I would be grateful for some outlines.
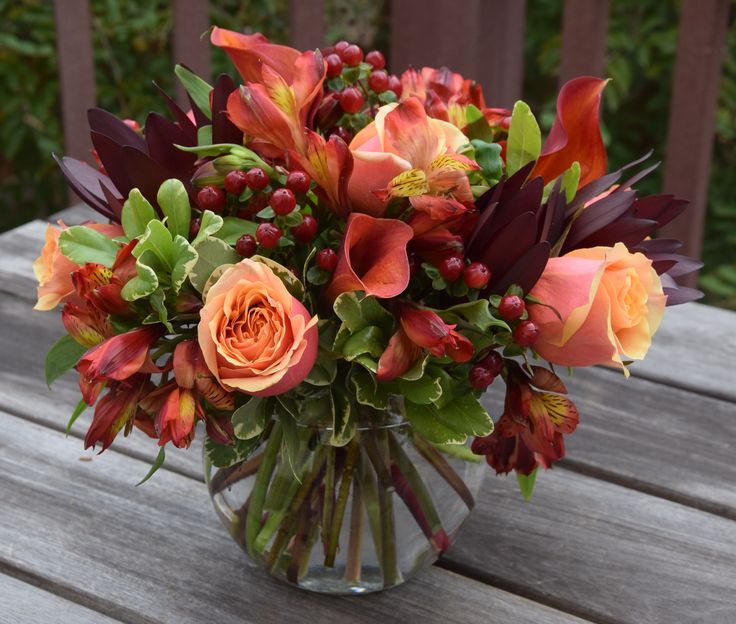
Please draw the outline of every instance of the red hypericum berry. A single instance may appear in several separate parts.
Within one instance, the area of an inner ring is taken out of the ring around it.
[[[477,364],[470,368],[468,379],[472,387],[478,390],[483,390],[491,384],[495,378],[495,375],[487,368],[481,365]]]
[[[522,346],[533,346],[539,337],[539,329],[536,324],[529,320],[525,320],[520,322],[518,326],[514,329],[513,334],[514,342]]]
[[[376,70],[371,73],[368,78],[368,85],[375,93],[382,93],[388,89],[389,81],[388,74],[383,70]]]
[[[257,227],[256,234],[256,239],[261,246],[268,249],[276,247],[282,235],[282,231],[278,227],[271,223],[262,223]]]
[[[362,108],[364,104],[364,96],[358,88],[354,87],[348,87],[341,92],[339,98],[340,104],[344,111],[349,114],[354,114],[359,112]]]
[[[403,87],[400,79],[394,75],[390,75],[388,83],[388,89],[394,92],[398,99],[401,97],[403,91]]]
[[[191,220],[189,233],[190,239],[195,239],[200,230],[201,224],[201,218],[195,218]]]
[[[338,258],[336,253],[333,249],[326,248],[317,253],[316,260],[316,265],[321,269],[332,273],[336,267]]]
[[[500,374],[504,367],[504,358],[496,351],[492,349],[479,363],[479,364],[491,371],[494,376],[496,376]]]
[[[345,128],[341,126],[338,126],[331,130],[329,134],[331,136],[336,136],[343,140],[347,144],[349,144],[353,137],[350,131]]]
[[[318,224],[315,218],[310,215],[304,215],[302,223],[297,226],[291,228],[291,233],[298,242],[303,243],[308,243],[313,239],[317,232]]]
[[[301,171],[293,171],[288,174],[285,185],[289,189],[296,194],[304,194],[310,189],[310,179],[308,175]]]
[[[383,69],[386,63],[384,55],[380,51],[374,50],[368,52],[364,60],[376,70]]]
[[[491,272],[486,264],[478,262],[474,262],[465,267],[463,274],[464,281],[469,288],[476,289],[482,289],[486,287],[491,277]]]
[[[238,254],[243,257],[248,258],[254,255],[257,249],[257,241],[252,235],[244,234],[236,241],[235,249]]]
[[[507,295],[502,298],[498,307],[499,314],[505,321],[512,321],[520,318],[523,314],[526,308],[524,300],[520,297],[515,295]]]
[[[340,56],[345,64],[349,66],[356,66],[360,64],[363,59],[363,52],[361,48],[354,44],[352,44],[345,48],[342,52]]]
[[[341,56],[344,51],[350,44],[348,41],[342,40],[337,42],[334,46],[334,53],[335,53]]]
[[[284,216],[292,212],[296,205],[296,200],[293,192],[287,188],[279,188],[273,192],[269,203],[271,207],[277,215]]]
[[[343,62],[340,56],[335,53],[331,53],[325,57],[326,67],[326,74],[328,78],[333,78],[338,76],[342,73],[343,67]]]
[[[323,57],[325,57],[335,52],[335,47],[333,46],[326,46],[319,49]]]
[[[245,189],[247,185],[247,176],[244,171],[236,169],[227,173],[224,178],[224,187],[227,192],[233,195],[240,195]]]
[[[226,206],[226,196],[222,189],[209,185],[201,188],[197,195],[198,206],[203,210],[210,210],[216,213],[221,211]]]
[[[438,268],[442,278],[449,282],[454,282],[458,280],[463,272],[464,266],[464,260],[458,256],[449,256],[441,261]]]
[[[259,191],[265,188],[269,183],[269,178],[265,171],[258,167],[250,169],[246,174],[246,183],[249,188],[254,191]]]

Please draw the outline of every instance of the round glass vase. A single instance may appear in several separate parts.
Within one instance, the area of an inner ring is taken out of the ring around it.
[[[487,466],[465,446],[435,446],[417,434],[406,420],[387,414],[382,425],[358,426],[354,437],[344,446],[334,446],[331,427],[293,425],[287,433],[279,421],[273,421],[262,442],[246,461],[222,469],[212,465],[205,454],[205,476],[215,509],[236,542],[247,552],[251,559],[278,579],[311,591],[332,594],[357,594],[378,591],[399,585],[433,563],[452,544],[464,520],[469,516]]]

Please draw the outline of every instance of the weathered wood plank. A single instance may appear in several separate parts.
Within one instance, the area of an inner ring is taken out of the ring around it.
[[[54,624],[114,624],[121,621],[106,616],[100,613],[12,577],[0,574],[0,611],[3,624],[29,624],[33,623]]]
[[[677,54],[669,119],[663,185],[665,191],[688,199],[692,202],[688,213],[663,229],[665,235],[684,240],[683,252],[699,258],[702,244],[714,133],[715,115],[728,24],[729,0],[684,0],[681,12]],[[684,277],[682,282],[691,285],[697,284],[697,276]]]
[[[608,29],[609,0],[565,0],[564,4],[561,61],[559,76],[559,87],[570,79],[583,75],[589,75],[603,77]]]
[[[172,51],[172,59],[174,63],[185,65],[209,83],[211,79],[210,46],[207,31],[210,26],[209,9],[209,0],[173,0],[172,5],[173,12]],[[177,84],[177,101],[182,105],[189,105],[185,90],[181,84]]]
[[[314,49],[325,45],[325,13],[324,0],[290,0],[289,5],[289,37],[291,46],[300,50]]]
[[[489,582],[599,622],[623,624],[653,624],[676,622],[680,624],[732,624],[736,619],[736,522],[618,486],[561,469],[540,475],[532,501],[526,504],[518,493],[514,479],[491,479],[486,482],[478,506],[447,559],[448,565]]]
[[[501,621],[545,623],[580,622],[575,618],[508,593],[434,567],[395,591],[358,598],[334,598],[301,592],[277,582],[246,564],[245,555],[236,547],[213,513],[203,484],[164,470],[142,488],[129,487],[129,475],[139,473],[144,464],[113,451],[106,462],[78,462],[76,446],[45,428],[5,414],[0,414],[3,452],[0,456],[0,478],[4,502],[0,510],[0,559],[5,566],[15,566],[44,581],[83,590],[98,610],[127,622],[179,621],[194,622],[303,622],[307,612],[318,622],[454,622],[487,621],[489,611]]]

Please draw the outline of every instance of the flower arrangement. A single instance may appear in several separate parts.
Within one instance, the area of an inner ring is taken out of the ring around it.
[[[84,446],[108,449],[118,434],[140,429],[161,448],[150,475],[164,462],[166,445],[189,448],[199,423],[204,422],[211,491],[220,495],[240,480],[251,480],[245,503],[227,517],[235,538],[262,563],[297,584],[308,575],[314,542],[322,536],[322,568],[333,568],[340,552],[347,557],[340,576],[357,587],[361,569],[360,522],[366,514],[375,544],[380,587],[392,586],[405,573],[396,551],[398,504],[407,510],[434,557],[446,549],[462,518],[447,521],[420,460],[471,508],[473,494],[451,462],[477,463],[481,455],[497,473],[517,472],[523,493],[529,496],[538,467],[548,468],[565,455],[564,436],[574,431],[580,417],[556,369],[601,364],[622,369],[645,356],[667,306],[699,297],[672,279],[699,267],[678,253],[678,241],[651,236],[685,209],[686,202],[665,194],[639,198],[633,187],[653,166],[625,178],[623,170],[639,166],[644,159],[609,174],[597,114],[606,81],[586,76],[565,83],[558,96],[556,121],[544,142],[532,111],[521,101],[511,110],[487,107],[481,86],[445,68],[388,74],[382,54],[345,43],[305,53],[250,35],[213,28],[211,42],[225,50],[244,80],[240,87],[224,74],[211,86],[181,65],[175,69],[190,98],[190,111],[161,94],[173,120],[152,112],[143,127],[95,108],[88,113],[97,167],[66,157],[57,160],[72,189],[110,223],[48,226],[45,245],[34,267],[39,282],[37,310],[59,307],[67,334],[48,352],[47,381],[76,367],[82,397],[71,422],[89,405],[95,408]],[[481,399],[485,389],[504,383],[506,396],[495,424]],[[410,429],[404,439],[391,428],[396,421]]]

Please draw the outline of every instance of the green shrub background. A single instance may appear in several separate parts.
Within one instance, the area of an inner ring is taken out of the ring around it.
[[[0,0],[0,85],[2,92],[0,127],[0,231],[66,207],[69,195],[49,154],[63,152],[52,3],[47,0]],[[614,79],[606,88],[603,117],[611,168],[630,161],[654,147],[657,159],[663,158],[679,15],[679,3],[654,0],[615,0],[612,4],[608,40],[607,75]],[[162,108],[151,80],[168,90],[174,89],[169,52],[172,15],[169,1],[158,0],[91,0],[98,104],[122,116],[143,121],[148,111]],[[736,55],[736,27],[732,21],[729,31],[716,120],[716,131],[703,256],[706,266],[701,275],[701,287],[707,292],[707,302],[736,309]],[[532,106],[546,129],[553,120],[560,51],[562,0],[536,0],[527,3],[524,97]],[[328,0],[327,7],[330,41],[345,38],[386,51],[389,39],[388,0]],[[288,41],[288,0],[212,0],[211,22],[229,28],[263,32],[276,41]],[[661,183],[661,171],[640,185],[644,192],[657,192]],[[214,71],[231,71],[224,56],[213,50]]]

